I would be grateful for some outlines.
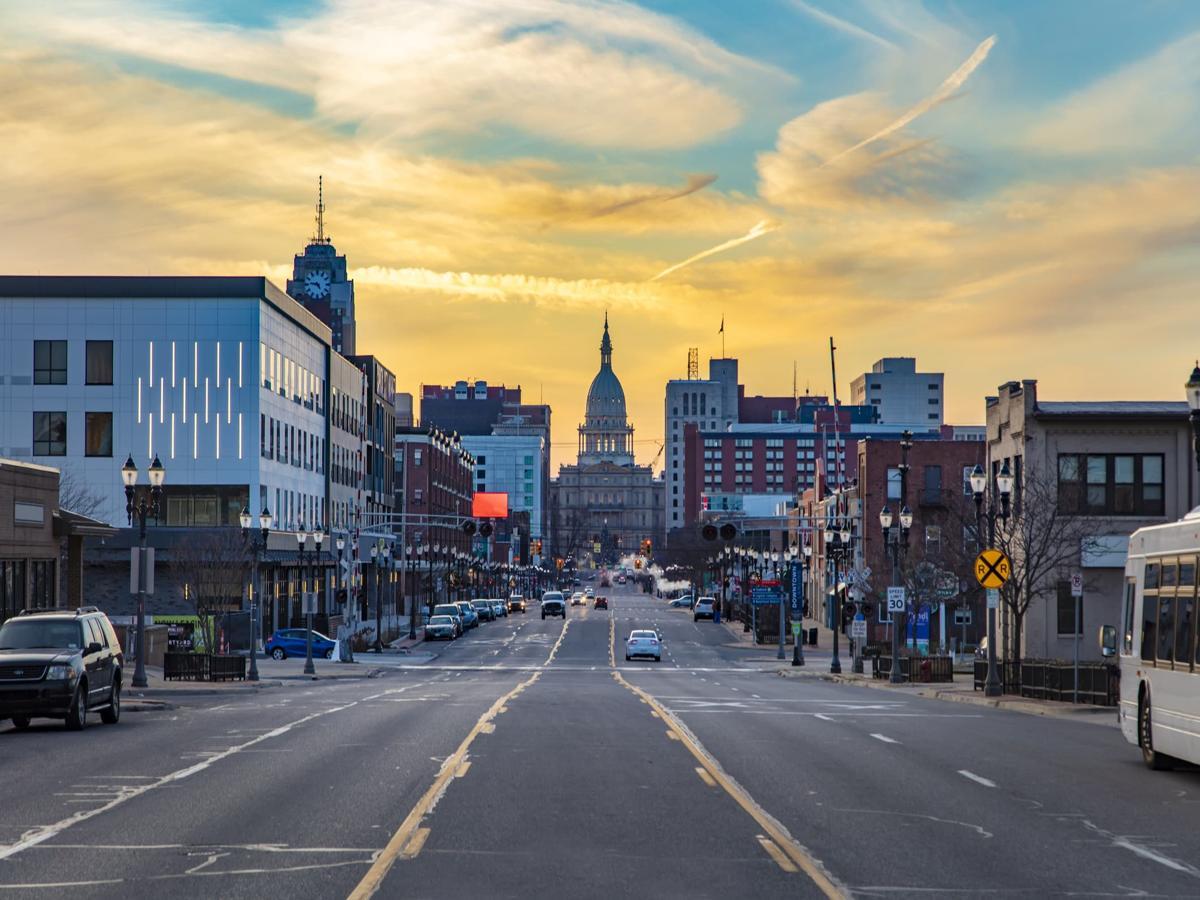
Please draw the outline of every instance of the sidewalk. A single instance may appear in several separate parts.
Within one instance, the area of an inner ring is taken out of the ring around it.
[[[803,647],[805,666],[791,667],[792,646],[786,645],[787,660],[781,663],[773,656],[768,659],[753,659],[755,663],[770,662],[778,664],[776,673],[779,677],[823,680],[939,700],[984,706],[1028,714],[1069,719],[1118,728],[1116,708],[1038,700],[1011,695],[991,699],[973,688],[973,675],[969,672],[955,672],[955,681],[950,683],[906,683],[895,685],[883,679],[874,679],[871,674],[873,668],[869,660],[865,661],[864,675],[851,672],[853,660],[842,646],[839,655],[843,670],[840,675],[828,672],[833,651],[828,647]],[[766,645],[753,645],[750,633],[743,633],[741,623],[723,623],[734,639],[725,646],[764,651],[771,649]]]

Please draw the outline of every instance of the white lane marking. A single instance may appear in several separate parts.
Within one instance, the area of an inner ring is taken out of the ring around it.
[[[25,850],[38,845],[56,836],[74,825],[110,811],[128,800],[160,787],[185,779],[210,767],[215,763],[271,738],[282,736],[297,727],[331,713],[351,708],[361,702],[356,700],[341,706],[315,712],[265,733],[187,767],[180,769],[149,782],[137,785],[105,804],[88,810],[84,810],[53,824],[37,829],[16,843],[5,846],[0,844],[0,861],[8,859]],[[377,699],[382,693],[362,699],[367,700]]]
[[[899,742],[885,735],[878,733],[872,733],[870,736],[882,742],[890,744],[898,744]]]
[[[997,787],[996,783],[988,779],[971,772],[968,770],[963,769],[958,771],[958,773],[966,778],[986,787],[993,788]]]
[[[1136,841],[1130,836],[1118,835],[1100,828],[1090,821],[1084,818],[1083,823],[1085,828],[1106,838],[1111,840],[1112,846],[1130,851],[1140,857],[1154,862],[1176,871],[1184,872],[1195,877],[1200,876],[1200,869],[1190,864],[1167,856],[1143,844]]]
[[[820,719],[824,721],[831,722],[834,720],[830,717],[820,713],[815,713],[817,714],[813,714],[813,717]]]

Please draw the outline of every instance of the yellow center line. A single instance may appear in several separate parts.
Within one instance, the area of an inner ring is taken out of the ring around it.
[[[716,782],[704,767],[696,767],[695,771],[701,779],[707,786],[714,788],[718,786]]]
[[[447,758],[428,789],[411,809],[384,849],[380,852],[357,886],[348,894],[348,900],[367,900],[377,893],[388,873],[398,859],[405,858],[406,849],[415,844],[418,853],[428,834],[427,828],[425,837],[418,837],[422,822],[433,810],[453,778],[466,771],[462,766],[467,763],[468,752],[474,740],[482,733],[491,733],[496,729],[493,720],[506,705],[540,678],[543,670],[538,670],[495,701],[489,709],[483,713],[452,755]],[[569,620],[564,625],[559,637],[551,649],[544,666],[552,662],[569,628]]]
[[[419,854],[425,843],[430,833],[430,828],[418,828],[413,834],[405,846],[400,858],[405,859],[410,859],[414,858]]]
[[[683,743],[704,770],[763,830],[773,843],[776,850],[807,875],[820,891],[831,900],[844,900],[850,896],[849,891],[826,870],[823,864],[789,834],[785,827],[764,810],[739,783],[730,777],[677,717],[646,691],[630,683],[617,671],[612,672],[614,679],[637,696],[672,726],[667,735]]]
[[[759,842],[780,868],[788,872],[797,872],[798,868],[783,852],[773,841],[762,835],[758,835],[757,838]]]

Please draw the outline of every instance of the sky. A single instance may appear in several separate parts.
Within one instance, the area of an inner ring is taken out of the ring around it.
[[[1007,380],[1037,378],[1043,399],[1179,399],[1200,345],[1187,323],[1200,283],[1200,115],[1200,4],[1185,0],[987,0],[747,0],[743,2],[574,0],[163,0],[59,0],[51,4],[0,4],[0,230],[0,270],[8,274],[264,274],[281,284],[312,233],[317,175],[324,175],[327,229],[356,282],[360,351],[379,355],[404,391],[465,378],[514,385],[554,406],[554,463],[571,462],[606,311],[641,463],[654,462],[662,440],[664,382],[686,374],[688,348],[699,348],[702,369],[723,351],[738,358],[748,394],[779,394],[830,391],[829,337],[838,345],[839,395],[880,356],[915,356],[922,371],[945,371],[948,422],[982,423],[985,397]]]

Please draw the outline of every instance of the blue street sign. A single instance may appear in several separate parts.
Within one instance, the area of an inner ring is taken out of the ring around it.
[[[804,595],[804,586],[802,574],[802,565],[797,561],[792,561],[790,568],[790,577],[791,581],[790,602],[792,613],[798,615],[801,611],[803,607]]]
[[[771,605],[778,606],[782,599],[782,592],[779,586],[775,585],[756,585],[751,588],[751,601],[753,605],[758,606],[760,605],[767,606]]]

